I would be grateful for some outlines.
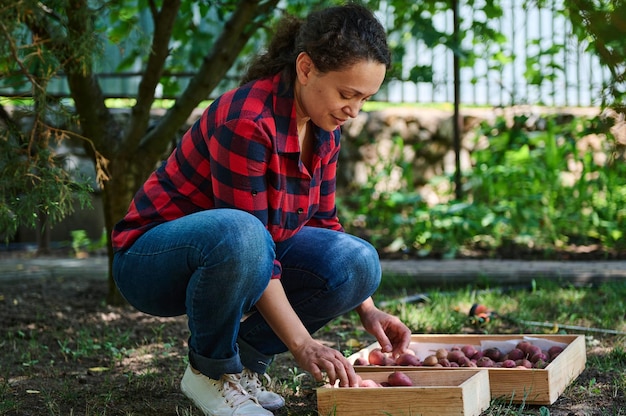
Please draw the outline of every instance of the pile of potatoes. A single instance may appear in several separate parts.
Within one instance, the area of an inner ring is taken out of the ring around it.
[[[372,349],[369,353],[367,358],[357,358],[354,363],[355,366],[377,365],[382,366],[417,366],[440,367],[473,367],[494,368],[543,369],[564,350],[559,346],[552,346],[548,350],[544,350],[528,341],[520,341],[510,352],[504,353],[496,347],[490,347],[483,350],[478,350],[472,345],[454,346],[449,349],[443,348],[438,349],[421,361],[411,349],[395,358],[385,353],[379,348]]]

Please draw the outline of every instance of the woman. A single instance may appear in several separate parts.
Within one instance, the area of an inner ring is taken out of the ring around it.
[[[150,176],[134,198],[126,215],[113,230],[115,280],[123,296],[138,310],[161,317],[187,314],[189,325],[189,363],[181,382],[181,390],[207,415],[267,415],[284,404],[283,398],[261,386],[260,379],[275,354],[290,350],[299,366],[321,381],[325,374],[331,384],[338,380],[340,386],[358,386],[359,378],[341,353],[314,340],[311,335],[334,318],[356,309],[365,329],[375,336],[385,351],[399,354],[408,347],[411,332],[399,319],[377,309],[370,297],[380,284],[381,271],[377,252],[369,243],[343,232],[335,207],[335,179],[341,124],[357,115],[365,101],[379,90],[390,62],[384,29],[369,10],[353,4],[314,12],[304,21],[285,19],[266,52],[251,65],[242,86],[219,97],[192,126],[165,163]]]

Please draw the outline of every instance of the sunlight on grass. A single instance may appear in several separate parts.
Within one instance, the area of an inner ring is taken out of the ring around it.
[[[385,276],[379,290],[375,297],[378,302],[386,306],[391,313],[396,314],[415,332],[457,333],[467,324],[468,312],[473,304],[478,303],[485,305],[493,313],[492,320],[484,324],[482,328],[486,333],[497,329],[504,323],[517,326],[525,332],[538,331],[527,323],[536,322],[546,323],[539,332],[561,332],[560,326],[576,326],[591,328],[592,332],[619,331],[626,333],[626,323],[624,314],[626,294],[626,284],[622,282],[606,283],[596,287],[591,286],[577,287],[570,285],[562,286],[552,280],[537,280],[526,288],[493,288],[477,289],[470,287],[449,291],[434,289],[421,290],[413,285],[410,277],[394,276]]]

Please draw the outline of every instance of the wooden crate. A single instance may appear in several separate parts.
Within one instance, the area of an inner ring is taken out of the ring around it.
[[[478,416],[490,406],[489,376],[486,370],[465,369],[453,372],[429,371],[405,372],[412,380],[414,385],[410,387],[351,388],[337,387],[317,389],[318,412],[320,416],[393,416],[410,415],[433,416]],[[371,379],[379,383],[386,380],[391,371],[376,371],[374,372],[358,372],[363,379]]]
[[[570,383],[577,378],[584,369],[586,364],[586,352],[584,336],[580,335],[543,335],[529,334],[507,335],[425,335],[413,334],[411,346],[414,350],[415,343],[451,346],[468,344],[479,346],[486,341],[492,341],[501,342],[505,341],[514,342],[525,338],[546,340],[559,343],[566,344],[565,350],[544,369],[530,369],[526,370],[518,369],[488,368],[491,394],[492,398],[502,398],[515,403],[522,403],[538,405],[548,405],[554,403]],[[354,366],[357,372],[388,371],[399,369],[405,371],[432,371],[434,367],[403,367]],[[367,357],[370,350],[380,346],[375,343],[352,355],[350,359],[353,364],[357,357]],[[458,371],[458,368],[436,368],[436,371]]]

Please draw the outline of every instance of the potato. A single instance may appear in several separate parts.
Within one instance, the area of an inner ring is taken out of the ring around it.
[[[554,360],[564,349],[560,346],[551,346],[548,351],[548,355],[550,360]]]
[[[438,359],[444,359],[448,357],[448,350],[444,349],[446,348],[441,348],[436,350],[435,355],[436,355]]]
[[[472,358],[477,352],[477,351],[473,346],[468,344],[469,345],[464,345],[461,349],[461,350],[467,357]]]
[[[525,354],[521,349],[517,348],[512,349],[507,355],[507,359],[509,359],[515,361],[522,359],[525,357]]]
[[[438,362],[442,367],[451,367],[451,362],[446,358],[440,358]]]
[[[381,348],[376,348],[371,350],[368,356],[368,360],[371,365],[384,365],[386,357]]]
[[[394,387],[401,386],[412,386],[413,384],[412,380],[404,373],[399,371],[393,371],[388,377],[388,381],[389,385]]]
[[[378,387],[382,387],[382,386],[373,380],[369,379],[364,379],[359,383],[359,387],[367,388]]]
[[[527,357],[530,361],[530,358],[537,354],[540,354],[542,351],[540,347],[530,344],[526,349]]]
[[[424,359],[423,364],[425,366],[433,366],[438,363],[438,358],[435,356],[437,355],[430,355]]]
[[[369,363],[366,358],[359,357],[357,358],[356,358],[353,365],[356,366],[365,366],[369,365]]]
[[[502,367],[505,368],[515,368],[516,366],[516,362],[510,359],[507,359],[502,362]]]
[[[463,358],[463,359],[466,358],[462,351],[458,350],[453,350],[448,353],[447,359],[451,362],[455,362],[459,364],[460,364],[459,360]]]
[[[395,366],[397,365],[396,360],[392,357],[388,355],[385,355],[385,357],[383,361],[383,366]]]
[[[500,361],[502,356],[501,350],[496,347],[492,347],[484,350],[483,354],[484,356],[489,358],[494,361]]]
[[[494,362],[491,358],[484,356],[480,358],[476,361],[477,368],[478,367],[494,367]]]
[[[396,360],[397,365],[404,366],[418,366],[422,365],[418,357],[413,354],[408,353],[404,353],[400,355],[399,355],[397,359]]]
[[[529,361],[534,364],[535,363],[536,363],[539,361],[548,362],[548,357],[547,353],[543,352],[540,352],[533,355],[533,356],[529,358]]]

